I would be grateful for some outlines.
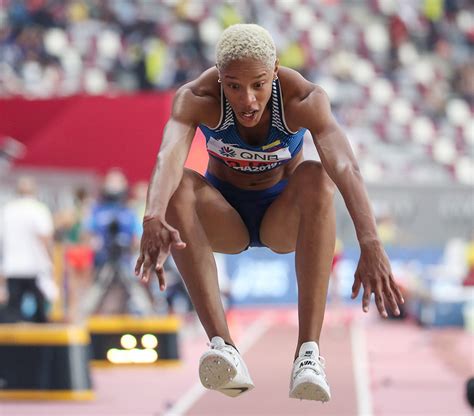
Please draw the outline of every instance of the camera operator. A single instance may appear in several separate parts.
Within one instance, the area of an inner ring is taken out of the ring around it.
[[[95,254],[95,267],[99,268],[108,262],[120,262],[126,263],[131,260],[131,256],[137,247],[140,230],[140,225],[136,214],[127,206],[128,184],[126,178],[121,170],[114,168],[106,174],[98,201],[93,207],[88,217],[85,222],[85,229],[91,235],[91,239]]]
[[[106,174],[98,201],[92,208],[88,217],[85,221],[84,228],[89,235],[91,244],[94,251],[94,264],[97,277],[106,266],[115,274],[117,273],[133,280],[132,258],[138,247],[138,240],[141,229],[140,223],[134,211],[127,206],[128,186],[126,178],[121,170],[114,168]],[[124,312],[126,300],[123,295],[116,292],[117,279],[112,279],[114,285],[112,294],[113,300],[109,306],[106,302],[101,302],[100,308],[102,312]]]

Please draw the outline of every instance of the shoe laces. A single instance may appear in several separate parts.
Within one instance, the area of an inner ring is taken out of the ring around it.
[[[207,342],[207,346],[211,348],[211,350],[218,350],[227,352],[232,355],[232,357],[236,360],[237,354],[238,356],[238,352],[232,345],[226,344],[215,344],[211,342]]]
[[[222,344],[222,345],[210,342],[207,342],[207,346],[211,348],[212,349],[222,349],[227,346],[229,345],[225,344]]]

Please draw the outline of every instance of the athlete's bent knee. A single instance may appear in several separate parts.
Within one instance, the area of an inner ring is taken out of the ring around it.
[[[176,190],[171,198],[169,202],[169,208],[172,209],[185,206],[192,206],[196,199],[195,193],[196,173],[190,169],[184,168],[183,176]]]
[[[305,161],[299,165],[295,172],[300,189],[304,189],[304,195],[307,197],[313,196],[318,199],[327,198],[332,199],[335,191],[335,186],[320,162],[314,161]]]

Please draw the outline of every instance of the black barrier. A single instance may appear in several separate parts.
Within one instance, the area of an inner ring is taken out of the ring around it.
[[[92,355],[92,365],[96,366],[121,365],[172,365],[179,364],[178,331],[180,327],[180,320],[175,317],[139,317],[125,315],[121,316],[94,316],[90,318],[88,325],[91,337]]]
[[[0,399],[51,400],[90,400],[94,398],[89,368],[90,340],[89,333],[83,328],[58,324],[44,324],[19,323],[15,324],[0,324]]]

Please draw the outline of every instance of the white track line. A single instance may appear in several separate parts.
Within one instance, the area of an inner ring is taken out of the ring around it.
[[[356,391],[358,414],[360,416],[373,416],[372,405],[372,400],[370,386],[369,366],[367,345],[366,344],[366,337],[361,324],[356,319],[351,326],[352,359],[353,363],[354,380]]]
[[[240,354],[243,356],[273,324],[271,317],[273,316],[268,313],[264,313],[245,331],[245,335],[238,346]],[[165,412],[162,416],[182,416],[199,400],[201,396],[209,390],[206,389],[198,382],[190,388],[174,405]]]

